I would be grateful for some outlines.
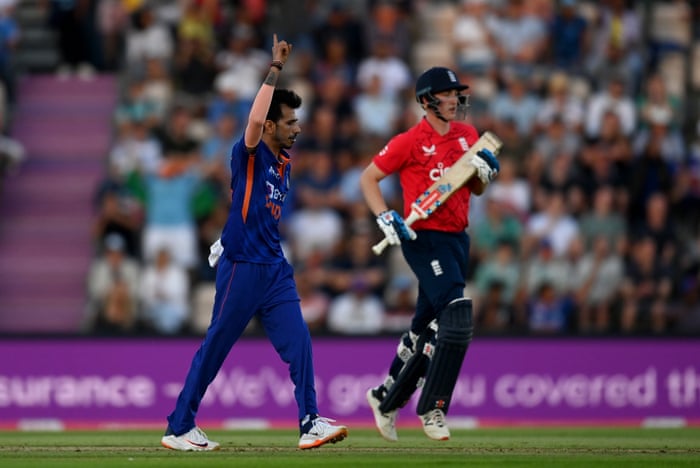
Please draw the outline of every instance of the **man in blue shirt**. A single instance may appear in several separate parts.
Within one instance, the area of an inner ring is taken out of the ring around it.
[[[160,443],[167,448],[188,451],[217,450],[220,444],[210,440],[195,423],[195,416],[208,386],[216,376],[230,350],[254,316],[258,317],[273,345],[283,361],[289,364],[290,377],[294,383],[300,429],[299,449],[307,449],[343,440],[347,435],[347,427],[331,425],[335,421],[318,416],[310,335],[301,313],[300,302],[293,276],[293,270],[282,252],[278,226],[283,204],[288,193],[291,167],[288,152],[301,130],[295,111],[301,104],[301,98],[290,90],[274,88],[292,47],[285,41],[278,41],[274,34],[270,69],[253,102],[243,138],[234,145],[231,156],[231,177],[232,201],[228,218],[221,237],[222,253],[218,258],[215,299],[211,323],[203,341],[193,360],[175,409],[168,417],[168,428]]]

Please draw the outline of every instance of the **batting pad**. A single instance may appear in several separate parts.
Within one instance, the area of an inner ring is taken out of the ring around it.
[[[417,407],[417,412],[420,416],[434,409],[441,409],[447,414],[453,391],[466,353],[473,334],[472,311],[472,304],[471,299],[461,298],[450,303],[442,312],[438,320],[438,331],[434,356],[428,368],[424,386]]]
[[[416,351],[408,360],[397,377],[395,382],[390,388],[380,405],[379,408],[383,413],[387,413],[401,407],[404,407],[418,387],[419,380],[425,376],[434,349],[435,343],[436,328],[429,326],[420,336],[415,347]]]

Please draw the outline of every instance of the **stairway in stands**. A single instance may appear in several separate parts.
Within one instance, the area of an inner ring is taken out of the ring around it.
[[[111,142],[111,118],[117,99],[117,79],[112,76],[101,75],[88,82],[75,78],[62,81],[51,75],[27,75],[20,78],[18,101],[13,120],[12,135],[26,146],[27,156],[19,171],[7,179],[0,195],[0,334],[34,334],[73,333],[79,331],[85,300],[86,274],[92,254],[90,231],[93,215],[92,202],[97,184],[104,173],[104,161]]]

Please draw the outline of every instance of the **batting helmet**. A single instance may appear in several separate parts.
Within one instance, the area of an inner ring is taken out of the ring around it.
[[[455,72],[445,67],[432,67],[424,72],[417,78],[415,91],[416,99],[420,104],[422,96],[427,96],[431,98],[434,93],[455,89],[461,91],[468,89],[468,85],[460,83],[458,78]]]

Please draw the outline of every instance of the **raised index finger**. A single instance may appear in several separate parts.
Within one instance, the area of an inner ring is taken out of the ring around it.
[[[276,33],[274,33],[273,36],[273,47],[277,47],[278,43],[278,38]]]

